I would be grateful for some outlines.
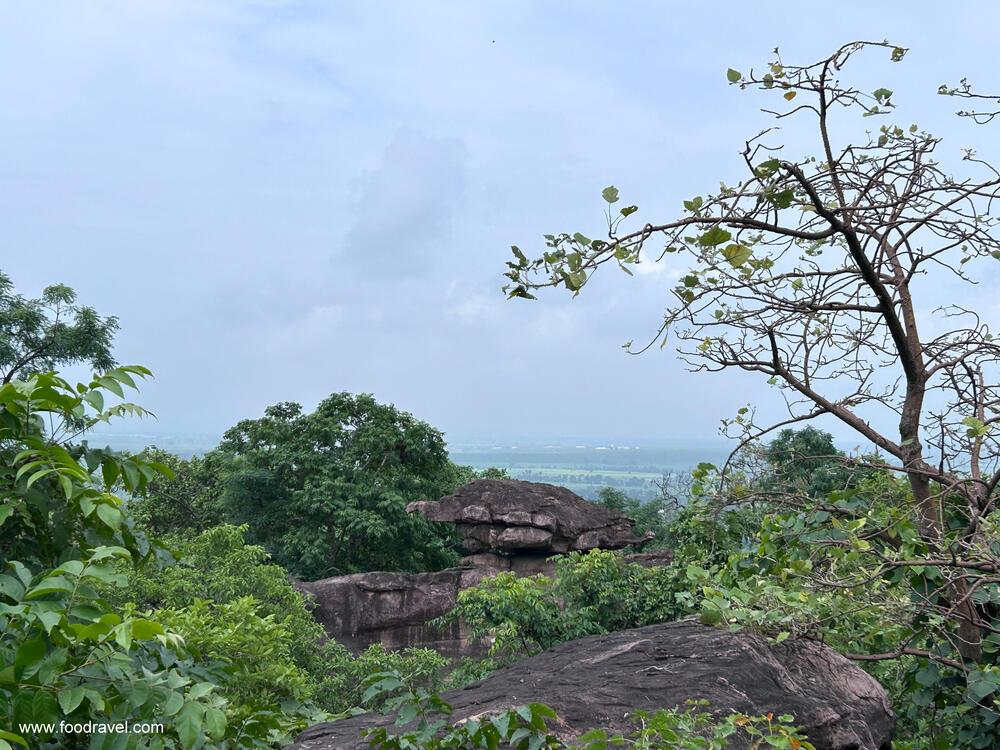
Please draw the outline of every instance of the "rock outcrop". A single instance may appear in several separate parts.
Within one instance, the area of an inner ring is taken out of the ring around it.
[[[433,573],[370,572],[336,577],[309,583],[296,583],[297,588],[313,597],[313,614],[330,636],[353,652],[359,652],[377,642],[390,649],[413,647],[434,648],[446,656],[455,657],[480,652],[462,623],[453,622],[441,629],[428,623],[454,609],[459,591],[475,585],[484,578],[501,572],[502,568],[483,565],[472,568],[455,568]]]
[[[719,713],[792,714],[818,750],[889,750],[895,721],[884,691],[874,679],[826,646],[810,641],[788,641],[774,647],[755,635],[733,633],[685,621],[652,626],[564,643],[461,690],[444,693],[443,698],[453,706],[453,721],[533,702],[543,702],[554,708],[560,719],[549,728],[563,740],[572,740],[591,728],[628,729],[630,711],[677,707],[692,699],[709,700],[708,710]],[[351,750],[368,746],[358,737],[362,728],[390,724],[391,718],[364,715],[332,723],[320,724],[302,733],[292,747],[296,750]],[[731,748],[741,750],[747,745],[734,742]]]
[[[558,554],[576,550],[605,549],[618,549],[647,542],[654,535],[637,536],[634,531],[634,522],[617,511],[588,502],[566,488],[546,484],[515,480],[496,480],[484,479],[471,482],[438,501],[414,502],[407,506],[407,511],[420,513],[430,520],[455,524],[467,550],[473,553],[495,550],[511,553]]]
[[[458,593],[501,571],[513,571],[519,575],[554,574],[554,553],[597,548],[614,549],[647,541],[652,535],[636,536],[633,530],[634,522],[618,512],[588,502],[563,487],[515,480],[476,480],[438,502],[412,502],[407,510],[418,512],[435,521],[455,523],[471,556],[464,558],[460,568],[421,574],[382,572],[359,573],[295,585],[313,597],[313,614],[331,636],[355,653],[377,642],[388,648],[431,647],[450,657],[482,653],[482,645],[473,643],[466,628],[456,621],[440,629],[428,623],[455,608]],[[671,554],[664,551],[630,556],[634,561],[644,565],[666,564]]]

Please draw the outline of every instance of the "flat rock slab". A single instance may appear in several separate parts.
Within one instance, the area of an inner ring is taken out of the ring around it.
[[[475,480],[458,489],[454,494],[437,501],[422,501],[409,504],[406,510],[419,513],[433,521],[455,523],[466,549],[473,553],[495,550],[516,554],[521,552],[557,554],[575,550],[616,549],[645,542],[652,538],[652,534],[637,536],[634,531],[634,522],[618,511],[588,502],[566,488],[548,484],[514,480]]]
[[[896,720],[882,686],[853,663],[819,643],[793,640],[772,647],[762,638],[683,621],[652,626],[567,642],[516,664],[462,690],[446,692],[442,697],[454,707],[453,721],[540,701],[555,709],[560,721],[549,728],[562,739],[570,741],[592,728],[628,729],[630,711],[680,707],[693,698],[709,700],[708,710],[721,713],[792,714],[818,750],[889,750]],[[362,728],[390,724],[391,718],[363,715],[332,723],[320,724],[303,732],[292,747],[298,750],[351,750],[368,746],[359,738]],[[743,750],[747,746],[733,742],[732,750]]]

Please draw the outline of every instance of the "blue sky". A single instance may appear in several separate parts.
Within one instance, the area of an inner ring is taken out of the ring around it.
[[[666,267],[630,279],[612,273],[598,279],[577,299],[554,293],[533,304],[505,302],[499,290],[510,243],[534,249],[542,232],[600,230],[601,188],[613,182],[650,217],[667,218],[687,198],[737,176],[741,140],[767,124],[752,93],[726,87],[725,69],[763,63],[777,45],[788,60],[813,60],[852,38],[889,39],[912,50],[898,67],[874,58],[857,69],[862,78],[898,91],[900,118],[946,135],[945,151],[976,143],[989,156],[990,134],[949,116],[955,104],[933,94],[939,84],[968,75],[987,89],[1000,90],[993,40],[998,16],[993,3],[853,2],[821,5],[643,2],[213,2],[209,0],[78,1],[5,5],[0,10],[0,143],[1,266],[25,294],[57,280],[76,286],[83,301],[120,317],[119,360],[151,366],[157,376],[140,398],[159,415],[158,430],[216,432],[283,399],[311,405],[331,391],[366,391],[412,412],[457,438],[494,435],[704,438],[746,401],[768,402],[774,395],[751,377],[691,375],[666,351],[630,358],[620,344],[653,332],[677,269]]]

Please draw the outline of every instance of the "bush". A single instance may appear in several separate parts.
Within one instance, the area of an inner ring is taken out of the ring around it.
[[[677,595],[687,582],[683,569],[675,565],[647,567],[627,562],[620,552],[593,550],[587,553],[573,553],[557,560],[554,579],[543,576],[521,577],[513,573],[502,573],[460,593],[456,607],[442,621],[460,618],[469,625],[475,637],[491,640],[490,655],[508,661],[534,653],[566,640],[672,620],[688,611],[687,601]]]
[[[308,597],[294,589],[287,572],[280,566],[272,563],[266,549],[245,542],[246,526],[220,525],[189,538],[176,533],[164,539],[178,563],[159,567],[150,565],[130,571],[126,597],[139,609],[162,609],[177,610],[191,606],[200,600],[221,605],[249,596],[255,600],[257,613],[262,617],[269,617],[288,632],[290,656],[296,664],[310,672],[316,671],[313,665],[317,657],[317,644],[326,637],[323,629],[310,614]]]
[[[100,421],[143,411],[130,403],[105,406],[105,396],[118,395],[149,371],[134,366],[109,371],[87,383],[74,386],[50,372],[0,384],[0,631],[0,738],[0,750],[10,750],[11,743],[42,748],[76,748],[86,744],[87,738],[60,730],[58,721],[106,723],[164,723],[168,731],[138,740],[139,746],[165,748],[266,746],[281,721],[280,714],[264,712],[243,726],[228,721],[228,705],[217,689],[227,676],[187,651],[182,639],[151,617],[137,615],[132,607],[117,608],[101,594],[121,588],[126,582],[114,562],[139,564],[151,558],[151,544],[135,529],[114,489],[140,494],[163,467],[127,455],[59,442],[53,435],[77,434]],[[23,723],[56,723],[56,731],[30,735]]]
[[[436,692],[442,688],[444,674],[451,661],[434,650],[425,648],[410,648],[399,651],[388,651],[380,644],[370,645],[360,656],[354,657],[341,644],[331,641],[324,646],[320,660],[325,674],[318,680],[317,701],[332,711],[343,711],[363,705],[364,685],[375,674],[390,671],[400,675],[409,685]],[[378,708],[380,704],[368,704],[373,708]]]

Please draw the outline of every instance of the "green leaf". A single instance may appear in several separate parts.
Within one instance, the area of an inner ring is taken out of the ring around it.
[[[784,100],[790,101],[794,99],[796,95],[796,91],[792,90],[786,92],[783,96]]]
[[[102,476],[106,488],[110,489],[116,482],[118,478],[119,470],[117,464],[111,460],[106,460],[101,466]]]
[[[204,708],[200,703],[193,702],[186,702],[174,721],[174,726],[184,748],[192,748],[201,737],[204,715]]]
[[[880,88],[873,91],[873,96],[878,100],[880,104],[887,104],[889,99],[892,95],[893,91],[886,88]]]
[[[188,697],[189,700],[197,700],[207,695],[215,688],[214,684],[206,682],[201,682],[196,684],[189,690]]]
[[[729,68],[727,71],[727,79],[730,83],[734,83],[740,81],[743,77],[741,73],[735,69]]]
[[[63,689],[58,694],[58,702],[64,714],[69,715],[80,705],[84,697],[84,688],[80,686]]]
[[[717,246],[731,239],[732,235],[720,226],[715,225],[698,237],[698,243],[703,246]]]
[[[4,503],[6,504],[0,505],[0,526],[2,526],[6,520],[10,517],[13,512],[14,508],[13,504],[9,503]]]
[[[714,626],[722,622],[723,618],[721,612],[713,609],[711,610],[704,610],[700,613],[699,622],[704,625]]]
[[[122,517],[120,511],[116,508],[107,504],[102,504],[97,506],[97,515],[105,525],[114,530],[118,529],[121,523]]]
[[[915,678],[919,685],[930,687],[936,684],[940,678],[940,671],[936,664],[929,663],[915,674]]]
[[[723,255],[730,264],[735,267],[739,267],[745,264],[752,256],[752,249],[746,246],[738,244],[732,244],[723,249]]]
[[[762,178],[770,177],[772,175],[780,168],[780,161],[775,158],[764,161],[754,169],[755,175]]]
[[[25,596],[25,600],[31,600],[48,594],[57,593],[72,593],[74,590],[74,586],[71,582],[61,575],[49,575],[29,590]]]
[[[27,748],[29,743],[22,737],[6,730],[0,729],[0,739],[14,742]]]
[[[164,716],[169,717],[174,715],[184,706],[184,700],[182,695],[178,692],[173,692],[168,695],[166,700],[163,704],[161,710]]]
[[[135,619],[132,623],[133,636],[138,640],[149,640],[158,635],[162,635],[164,631],[163,627],[158,623],[147,619]]]
[[[619,192],[617,188],[613,186],[608,186],[602,190],[602,197],[607,203],[612,204],[619,200]]]
[[[14,660],[15,673],[22,677],[31,675],[36,671],[45,655],[47,648],[46,638],[40,634],[35,637],[22,642],[17,649]]]
[[[989,428],[981,421],[974,417],[969,416],[962,419],[960,422],[968,428],[966,432],[968,437],[981,437],[987,434]]]
[[[225,713],[220,709],[213,707],[206,708],[204,720],[205,728],[212,739],[220,740],[224,737],[227,722]]]

